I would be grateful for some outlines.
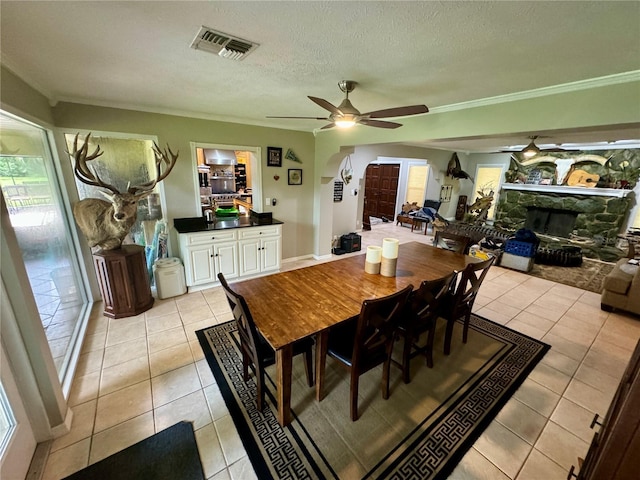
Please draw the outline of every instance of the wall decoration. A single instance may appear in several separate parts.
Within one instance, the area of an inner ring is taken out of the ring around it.
[[[288,184],[291,185],[301,185],[302,183],[302,169],[288,169]]]
[[[344,182],[335,180],[337,181],[334,181],[334,190],[333,201],[336,202],[341,202],[343,199],[343,194]]]
[[[272,147],[267,147],[267,166],[278,167],[282,167],[282,148]]]
[[[273,177],[275,181],[278,181],[280,177],[279,175],[274,175],[274,177]]]
[[[295,154],[291,149],[288,149],[285,155],[285,159],[287,159],[298,163],[302,163],[302,162]]]

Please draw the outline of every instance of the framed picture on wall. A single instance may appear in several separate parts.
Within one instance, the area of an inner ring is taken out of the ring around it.
[[[280,167],[282,166],[282,148],[272,147],[267,147],[267,166]]]
[[[301,185],[302,183],[302,169],[288,169],[288,184],[291,185]]]

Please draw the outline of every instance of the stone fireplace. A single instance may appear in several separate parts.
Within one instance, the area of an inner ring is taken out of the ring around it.
[[[528,228],[544,236],[555,237],[569,241],[569,237],[577,238],[585,240],[585,255],[604,259],[601,250],[615,245],[617,236],[626,223],[633,197],[633,191],[619,189],[520,184],[503,184],[495,213],[495,225],[502,228],[513,230]]]

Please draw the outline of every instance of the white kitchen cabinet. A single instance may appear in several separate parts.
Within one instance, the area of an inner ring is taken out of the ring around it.
[[[184,234],[180,234],[181,255],[185,266],[186,286],[204,285],[216,282],[218,273],[222,273],[225,277],[230,279],[238,276],[238,246],[235,231],[203,232]]]
[[[282,253],[281,238],[281,225],[266,225],[264,226],[246,227],[233,229],[179,234],[181,256],[185,267],[186,285],[192,287],[203,288],[219,284],[217,276],[221,271],[227,279],[251,277],[279,271],[281,264]]]

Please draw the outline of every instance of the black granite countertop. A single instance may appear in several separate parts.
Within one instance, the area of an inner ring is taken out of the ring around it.
[[[216,217],[213,222],[207,222],[204,217],[200,217],[180,218],[174,219],[174,226],[178,233],[190,233],[212,231],[236,228],[241,228],[283,224],[283,222],[276,219],[272,219],[268,223],[264,223],[264,219],[261,223],[251,219],[251,217],[245,215],[237,217]]]

